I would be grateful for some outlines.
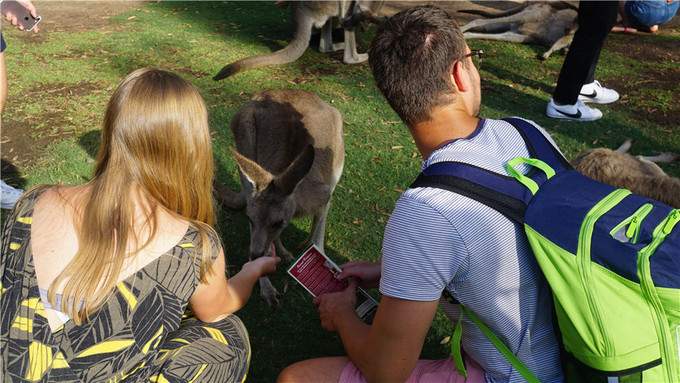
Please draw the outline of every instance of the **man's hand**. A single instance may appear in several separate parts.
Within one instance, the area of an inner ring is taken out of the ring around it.
[[[358,284],[360,287],[368,289],[373,288],[378,288],[381,274],[381,265],[379,262],[359,261],[353,261],[344,264],[341,266],[342,272],[336,277],[341,280],[350,277],[355,277],[359,279]]]
[[[348,287],[342,292],[323,294],[314,298],[313,303],[317,307],[321,321],[322,328],[328,331],[334,332],[338,331],[338,324],[349,316],[358,316],[355,311],[356,301],[356,288],[357,284],[355,280],[350,280]]]

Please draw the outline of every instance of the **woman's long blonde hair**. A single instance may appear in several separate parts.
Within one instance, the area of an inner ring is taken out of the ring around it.
[[[126,261],[150,243],[157,231],[157,209],[161,208],[193,224],[201,234],[203,246],[198,250],[201,257],[201,279],[203,280],[211,265],[207,232],[211,230],[214,215],[212,195],[213,161],[207,109],[197,88],[176,74],[157,69],[140,69],[127,76],[115,90],[106,109],[101,138],[101,146],[87,201],[77,215],[76,228],[78,233],[79,247],[73,259],[50,286],[48,298],[54,307],[57,288],[64,285],[61,311],[67,312],[77,325],[81,323],[106,300],[119,278]],[[133,194],[139,192],[147,207],[146,220],[142,225],[135,224],[135,210]],[[137,237],[140,227],[148,224],[149,238],[141,245]]]

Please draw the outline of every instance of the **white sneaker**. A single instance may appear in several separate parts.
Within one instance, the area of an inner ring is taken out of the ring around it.
[[[0,204],[0,208],[5,209],[12,209],[16,203],[23,194],[24,190],[20,189],[7,185],[4,181],[0,180],[1,185]]]
[[[575,121],[592,121],[600,119],[602,116],[602,112],[596,109],[586,106],[580,99],[576,104],[557,106],[551,98],[546,109],[546,115],[552,118],[563,119]]]
[[[590,102],[598,104],[606,104],[614,102],[619,99],[619,94],[615,90],[606,88],[601,85],[596,79],[595,81],[589,84],[584,85],[581,90],[579,96],[579,100],[586,102]]]

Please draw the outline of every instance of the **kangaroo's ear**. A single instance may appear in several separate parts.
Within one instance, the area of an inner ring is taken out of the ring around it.
[[[274,181],[275,187],[284,195],[288,195],[292,193],[296,187],[308,173],[314,161],[315,154],[313,146],[310,144],[305,149],[282,174],[277,177]]]
[[[261,167],[255,162],[247,158],[234,149],[234,148],[229,147],[238,164],[241,171],[251,183],[258,193],[265,189],[275,177],[273,175]]]

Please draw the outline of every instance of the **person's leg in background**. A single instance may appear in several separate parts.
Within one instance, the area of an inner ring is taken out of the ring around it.
[[[638,0],[636,1],[626,1],[624,5],[624,13],[629,25],[638,29],[654,33],[658,31],[659,25],[665,24],[673,18],[677,12],[680,5],[680,1],[676,0]]]
[[[16,203],[23,194],[24,190],[13,187],[5,183],[5,181],[0,180],[0,208],[5,209],[12,209]],[[5,62],[5,56],[4,52],[6,45],[1,33],[0,34],[0,116],[7,98],[7,76]],[[1,116],[0,117],[0,125],[2,120]]]
[[[602,47],[607,36],[616,22],[618,13],[618,1],[580,1],[579,6],[578,21],[579,27],[564,61],[552,99],[549,103],[547,113],[549,117],[577,120],[594,120],[600,118],[602,114],[596,109],[588,108],[582,102],[608,103],[618,100],[618,93],[612,90],[604,88],[595,80],[594,75]],[[558,108],[561,106],[571,106],[571,108]],[[558,114],[550,113],[556,110]]]
[[[7,98],[7,76],[5,62],[5,57],[4,52],[6,45],[1,33],[0,34],[0,115],[1,115],[5,102]]]

